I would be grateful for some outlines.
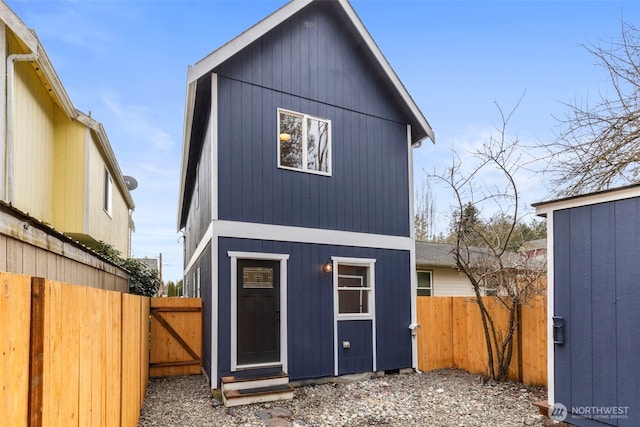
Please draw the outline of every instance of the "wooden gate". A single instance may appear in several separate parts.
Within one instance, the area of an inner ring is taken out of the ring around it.
[[[198,298],[152,298],[150,307],[151,323],[150,376],[163,376],[199,374],[201,369],[202,339],[202,300]]]

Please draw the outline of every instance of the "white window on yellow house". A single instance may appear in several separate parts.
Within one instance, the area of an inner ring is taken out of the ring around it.
[[[104,188],[103,203],[103,207],[106,213],[110,216],[112,216],[112,206],[113,200],[112,202],[113,192],[113,181],[111,176],[107,168],[105,168],[104,177]]]
[[[433,294],[432,275],[432,271],[418,271],[417,274],[417,296],[432,296]]]

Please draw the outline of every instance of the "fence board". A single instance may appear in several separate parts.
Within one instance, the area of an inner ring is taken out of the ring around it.
[[[418,322],[422,325],[418,332],[418,353],[420,370],[428,370],[453,367],[482,374],[488,374],[486,365],[488,359],[482,322],[479,308],[473,298],[465,297],[417,297]],[[546,298],[538,297],[528,305],[521,306],[521,337],[514,335],[513,352],[509,370],[509,379],[519,380],[532,385],[546,385],[547,373],[547,357]],[[494,320],[497,329],[504,330],[508,321],[508,310],[493,297],[484,297],[483,299]]]
[[[30,318],[31,291],[30,278],[11,274],[1,274],[0,279],[0,327],[2,331],[0,335],[0,412],[3,422],[7,422],[7,425],[22,425],[27,418],[28,408],[29,385],[28,368],[24,363],[29,360]],[[12,333],[4,333],[5,329]]]
[[[108,426],[134,426],[137,422],[148,378],[149,312],[149,299],[100,289],[72,285],[24,276],[0,273],[0,412],[3,425],[24,426],[28,422],[34,426]]]

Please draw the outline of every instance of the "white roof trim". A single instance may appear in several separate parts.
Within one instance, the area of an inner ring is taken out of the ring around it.
[[[197,80],[214,70],[218,66],[304,8],[315,0],[293,0],[270,15],[188,68],[186,100],[181,173],[179,192],[177,228],[180,229],[186,181],[191,129],[195,106],[195,92]],[[334,0],[343,10],[372,53],[374,57],[417,121],[425,130],[428,138],[435,142],[435,136],[430,125],[412,98],[352,7],[347,0]],[[421,145],[422,140],[413,142],[412,146],[416,148]]]
[[[252,43],[315,0],[292,0],[292,1],[207,56],[188,69],[188,84],[197,80]],[[347,0],[336,0],[357,30],[395,88],[401,96],[415,118],[426,131],[427,135],[434,142],[435,136],[431,127],[382,53],[353,8]],[[420,141],[415,141],[413,146],[419,146]]]
[[[124,180],[123,174],[120,168],[105,131],[103,125],[87,115],[76,109],[77,116],[75,120],[91,129],[96,136],[100,147],[105,154],[106,158],[106,163],[113,173],[113,177],[124,197],[130,210],[135,208],[135,204]]]
[[[185,103],[185,109],[183,141],[183,146],[181,164],[181,168],[178,205],[177,218],[177,230],[181,228],[182,211],[184,202],[184,191],[186,183],[186,177],[190,147],[190,138],[195,105],[196,83],[195,81],[187,83],[187,93]],[[212,102],[216,102],[216,100],[212,100]]]
[[[39,42],[33,33],[24,23],[4,2],[0,2],[0,18],[9,28],[32,52],[36,53]]]
[[[567,198],[551,201],[537,203],[532,206],[536,208],[536,215],[540,216],[544,216],[554,211],[609,202],[619,200],[640,197],[640,185],[634,185],[632,186],[622,187],[605,191]]]

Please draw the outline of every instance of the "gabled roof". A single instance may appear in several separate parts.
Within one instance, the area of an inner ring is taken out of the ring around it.
[[[30,61],[35,71],[55,103],[61,108],[70,120],[74,120],[88,127],[95,135],[106,157],[106,162],[114,173],[114,178],[130,209],[135,207],[133,199],[127,187],[117,161],[102,125],[87,115],[75,108],[73,104],[34,30],[29,29],[23,21],[2,1],[0,5],[0,18],[5,24],[36,58]]]
[[[318,0],[292,0],[292,1],[207,56],[188,69],[188,84],[192,83],[225,61],[230,58],[280,24],[291,17],[311,3]],[[414,117],[416,125],[422,127],[425,137],[412,142],[418,145],[426,136],[435,142],[435,136],[428,122],[396,74],[356,13],[347,0],[334,0],[342,9],[372,55],[381,67],[392,86],[398,93],[409,108]]]
[[[191,140],[190,142],[196,98],[196,91],[198,80],[210,73],[211,71],[296,14],[313,2],[326,0],[293,0],[282,7],[235,38],[225,44],[202,59],[188,69],[187,89],[181,170],[181,178],[178,208],[178,229],[182,226],[183,207]],[[414,147],[419,147],[424,139],[428,138],[435,142],[435,135],[430,125],[369,33],[355,11],[347,0],[332,0],[344,13],[355,32],[360,38],[374,60],[380,67],[390,86],[402,101],[409,112],[414,138],[411,142]]]

